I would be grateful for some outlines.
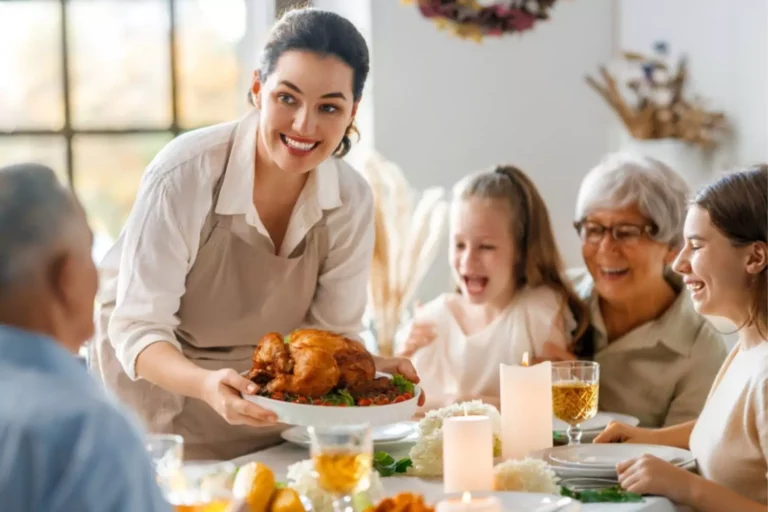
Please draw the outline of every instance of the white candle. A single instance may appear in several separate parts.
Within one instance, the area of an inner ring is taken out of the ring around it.
[[[502,505],[499,499],[493,496],[475,497],[471,496],[469,492],[464,492],[462,498],[452,498],[441,501],[437,503],[435,512],[502,512]]]
[[[457,416],[444,419],[442,428],[443,442],[443,465],[444,487],[445,493],[449,493],[469,491],[491,491],[493,487],[493,431],[490,418],[483,416]]]
[[[552,374],[551,363],[547,361],[533,366],[500,365],[500,394],[502,425],[502,454],[504,459],[522,459],[534,451],[552,447]],[[524,362],[527,363],[527,352],[524,357]]]

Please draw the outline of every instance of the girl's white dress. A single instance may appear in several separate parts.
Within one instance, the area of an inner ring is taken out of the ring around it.
[[[414,320],[432,322],[437,328],[437,337],[431,344],[418,350],[411,358],[421,380],[420,385],[426,394],[427,400],[421,411],[438,408],[460,401],[478,398],[498,405],[499,395],[499,364],[520,364],[524,353],[528,351],[530,357],[540,356],[544,345],[548,341],[564,347],[569,345],[572,331],[576,328],[576,323],[562,296],[548,286],[541,286],[533,289],[525,288],[516,293],[510,305],[484,329],[468,336],[463,331],[448,304],[452,294],[443,294],[425,305],[416,313]]]

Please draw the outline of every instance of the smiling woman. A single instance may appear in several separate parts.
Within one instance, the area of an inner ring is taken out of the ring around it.
[[[355,339],[361,330],[374,237],[372,193],[364,178],[340,159],[350,148],[349,134],[369,69],[368,48],[358,30],[345,18],[323,10],[304,9],[287,12],[271,30],[249,93],[254,108],[239,120],[189,132],[168,144],[147,167],[136,203],[121,236],[104,260],[97,333],[92,360],[95,373],[141,416],[151,431],[179,433],[185,437],[185,455],[193,459],[230,459],[280,441],[275,414],[240,397],[256,392],[256,385],[241,375],[251,367],[251,357],[258,340],[267,332],[291,332],[302,327],[313,327]],[[413,382],[418,380],[408,362],[395,358],[374,358],[376,369],[386,373],[402,372]]]
[[[695,312],[681,279],[669,268],[682,245],[682,231],[688,187],[679,175],[658,161],[626,154],[614,154],[607,157],[585,177],[578,196],[575,227],[581,239],[586,271],[574,273],[577,292],[589,303],[593,326],[591,339],[580,356],[594,359],[601,364],[600,408],[604,410],[629,414],[638,417],[643,425],[656,427],[675,424],[695,418],[701,410],[712,382],[726,355],[725,345],[712,326]]]

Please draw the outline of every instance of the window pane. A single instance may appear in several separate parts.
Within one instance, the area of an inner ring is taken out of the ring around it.
[[[146,166],[165,144],[172,139],[172,134],[141,134],[143,135],[78,136],[73,140],[74,160],[74,177],[75,189],[88,214],[91,227],[99,240],[116,239],[134,203],[141,177]]]
[[[0,166],[4,166],[17,163],[28,162],[35,162],[48,166],[54,170],[63,184],[68,183],[66,167],[66,143],[64,137],[50,136],[9,136],[0,138]]]
[[[241,72],[238,60],[237,47],[245,31],[246,14],[244,0],[200,0],[196,1],[178,2],[178,31],[179,109],[180,125],[189,128],[235,119],[243,113],[246,105],[245,94],[238,81]]]
[[[135,0],[131,1],[111,0],[69,0],[69,19],[70,62],[72,85],[72,117],[75,128],[120,128],[132,126],[169,127],[171,122],[168,1],[164,0]]]
[[[62,79],[60,46],[60,9],[58,2],[44,1],[18,1],[0,2],[0,130],[9,131],[16,129],[60,129],[64,122],[62,94]]]

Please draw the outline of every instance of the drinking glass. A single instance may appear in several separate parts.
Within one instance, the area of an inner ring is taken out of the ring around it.
[[[552,362],[552,388],[553,410],[555,416],[569,425],[567,432],[569,444],[580,444],[582,433],[580,424],[586,420],[594,418],[597,412],[599,391],[599,364],[595,362],[578,361]]]
[[[183,461],[183,456],[184,440],[182,436],[171,434],[149,434],[146,439],[146,448],[154,464],[159,481],[165,479],[169,478],[182,467]]]
[[[315,427],[308,428],[311,443],[310,452],[319,488],[330,494],[333,499],[334,512],[353,512],[353,495],[357,492],[369,489],[373,458],[372,431],[369,424],[325,428]]]
[[[235,510],[236,505],[233,495],[234,480],[237,470],[237,465],[227,462],[220,463],[185,463],[178,471],[170,484],[165,490],[166,499],[174,508],[175,512],[230,512]]]

